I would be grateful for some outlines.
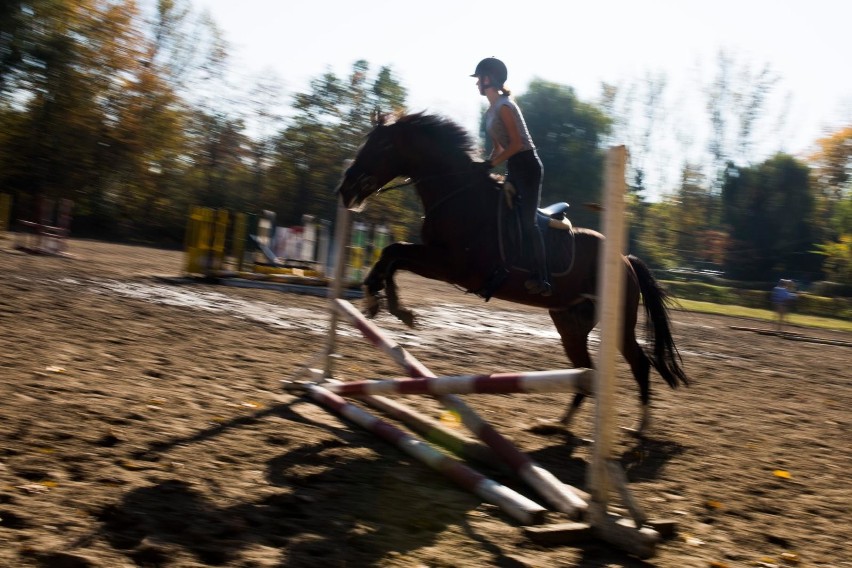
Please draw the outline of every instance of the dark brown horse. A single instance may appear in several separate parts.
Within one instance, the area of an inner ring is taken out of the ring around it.
[[[529,294],[524,285],[532,267],[522,245],[511,230],[501,184],[474,164],[472,142],[465,131],[452,122],[432,115],[412,114],[372,129],[337,189],[346,207],[356,208],[394,179],[408,176],[420,197],[425,214],[421,230],[421,244],[395,243],[386,247],[364,281],[367,315],[373,316],[379,311],[379,292],[385,289],[388,311],[412,326],[413,313],[401,306],[393,276],[397,270],[406,270],[427,278],[447,282],[482,295],[548,309],[569,359],[577,367],[593,367],[586,341],[596,323],[594,297],[596,290],[597,262],[603,236],[592,230],[577,228],[570,230],[547,228],[546,239],[553,294],[549,297]],[[623,340],[620,348],[639,386],[642,414],[637,430],[641,434],[649,425],[648,407],[650,399],[649,370],[652,364],[672,388],[688,382],[672,337],[666,305],[667,297],[643,262],[630,255],[623,260],[627,276],[623,318]],[[645,301],[648,354],[638,345],[635,334],[640,293]],[[561,421],[568,426],[585,396],[577,393]]]

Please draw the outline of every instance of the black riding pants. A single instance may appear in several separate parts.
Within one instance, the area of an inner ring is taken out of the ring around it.
[[[536,238],[536,233],[528,232],[533,230],[538,231],[536,224],[536,213],[540,203],[542,187],[543,167],[535,149],[521,152],[510,157],[507,164],[507,178],[514,186],[518,193],[518,200],[520,204],[520,215],[525,233],[531,238]]]

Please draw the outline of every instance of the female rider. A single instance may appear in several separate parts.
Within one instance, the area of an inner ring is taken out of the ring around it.
[[[518,193],[521,223],[524,234],[531,242],[533,247],[535,266],[532,277],[524,283],[530,293],[550,296],[552,292],[548,277],[543,237],[536,222],[537,210],[540,204],[543,168],[519,107],[510,96],[510,92],[505,86],[507,75],[506,65],[498,59],[490,57],[479,62],[472,77],[476,77],[480,95],[487,97],[490,105],[485,116],[486,131],[493,141],[493,149],[488,159],[483,163],[486,171],[506,161],[507,173],[506,179],[512,183]]]

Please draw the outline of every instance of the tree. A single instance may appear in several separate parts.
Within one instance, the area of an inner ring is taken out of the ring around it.
[[[381,67],[375,75],[371,75],[369,63],[360,59],[354,63],[348,77],[342,78],[329,71],[311,81],[309,91],[296,94],[293,107],[296,113],[290,126],[283,131],[277,142],[276,156],[271,171],[275,175],[269,182],[278,189],[278,213],[288,222],[299,223],[303,214],[311,214],[326,218],[333,217],[336,200],[332,191],[341,177],[344,160],[353,158],[364,137],[373,126],[372,120],[376,111],[402,113],[407,93],[388,67]],[[362,216],[367,222],[376,223],[398,220],[405,226],[413,227],[417,224],[419,207],[412,192],[390,192],[378,200],[373,200]]]
[[[16,128],[5,139],[2,153],[4,182],[22,195],[79,198],[79,193],[97,184],[99,170],[110,148],[109,131],[116,125],[118,102],[123,99],[123,71],[133,68],[139,40],[131,24],[136,13],[133,5],[121,6],[107,0],[47,0],[31,2],[22,7],[26,40],[20,50],[15,72],[5,84],[11,102],[6,111]]]
[[[526,123],[535,142],[544,167],[544,177],[542,197],[543,203],[566,201],[573,205],[570,215],[574,224],[595,227],[599,222],[598,215],[577,205],[599,201],[603,175],[604,154],[600,143],[609,132],[611,121],[597,106],[580,101],[572,88],[536,79],[531,82],[526,93],[518,97],[518,103],[522,107]]]
[[[652,157],[659,148],[659,136],[664,131],[665,119],[664,97],[668,82],[667,77],[661,73],[655,74],[647,73],[641,81],[634,81],[622,87],[606,83],[602,84],[601,107],[613,123],[609,143],[626,145],[630,153],[628,168],[628,189],[638,196],[637,210],[641,211],[641,204],[644,200],[650,171],[653,167],[659,184],[663,177],[661,163],[652,161]]]
[[[252,176],[251,193],[253,200],[262,204],[264,208],[271,208],[276,198],[267,186],[267,173],[271,165],[275,149],[276,139],[285,124],[280,96],[282,89],[279,79],[273,74],[269,73],[257,78],[243,107],[248,111],[245,117],[252,135],[247,142]]]
[[[32,25],[34,21],[26,15],[30,7],[31,2],[24,0],[4,0],[0,5],[0,96],[9,84],[9,76],[17,70],[24,59],[31,36],[34,32]]]
[[[741,63],[728,53],[720,51],[717,57],[717,71],[712,83],[706,87],[706,108],[708,115],[710,130],[707,146],[712,174],[712,192],[719,193],[726,163],[749,164],[754,158],[754,145],[761,132],[761,126],[767,122],[766,112],[770,97],[779,79],[767,63],[756,72],[748,63]],[[778,118],[773,124],[777,128],[783,121]]]
[[[645,207],[641,223],[635,227],[636,237],[632,246],[635,246],[636,254],[651,266],[669,269],[677,267],[682,264],[678,249],[678,233],[677,228],[680,209],[674,198],[668,197],[658,202],[650,203]]]
[[[726,171],[722,190],[724,222],[730,227],[731,240],[725,263],[725,270],[731,277],[755,280],[773,279],[781,273],[799,273],[812,275],[818,268],[819,260],[814,253],[815,236],[811,218],[814,208],[814,197],[810,188],[808,167],[791,156],[780,153],[760,164],[746,168],[729,167]]]
[[[836,131],[817,141],[818,150],[808,158],[812,168],[812,180],[815,190],[817,202],[817,227],[821,233],[819,251],[824,258],[823,267],[827,278],[841,282],[852,282],[852,255],[849,250],[852,246],[852,126],[847,126]]]
[[[189,0],[156,0],[156,8],[149,25],[149,48],[146,54],[146,63],[155,67],[166,82],[185,97],[199,97],[195,102],[203,105],[205,99],[221,97],[220,93],[215,92],[216,83],[223,78],[227,65],[228,46],[217,26],[207,15],[193,12]]]
[[[819,244],[817,247],[818,251],[824,258],[822,266],[826,279],[833,282],[848,284],[852,283],[852,234],[843,234],[837,241]]]
[[[808,160],[813,172],[812,180],[819,202],[820,225],[824,230],[823,238],[829,240],[836,239],[839,235],[852,232],[852,227],[843,223],[844,215],[836,216],[837,210],[852,193],[852,125],[836,131],[817,141],[818,150],[811,155]]]
[[[248,143],[241,120],[230,117],[223,113],[210,113],[200,108],[193,113],[190,128],[193,145],[193,169],[201,181],[193,202],[204,206],[240,209],[246,202],[254,204],[251,200],[241,197],[240,189],[247,189],[252,184],[249,180],[250,173],[246,165],[249,157]]]
[[[712,261],[708,241],[718,238],[710,232],[716,227],[711,220],[710,212],[717,209],[716,203],[719,199],[707,193],[707,181],[699,165],[686,163],[682,169],[680,182],[674,201],[677,207],[677,212],[670,227],[675,231],[676,250],[680,263],[696,268]]]

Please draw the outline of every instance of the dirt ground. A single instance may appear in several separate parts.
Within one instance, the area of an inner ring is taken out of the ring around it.
[[[651,517],[677,520],[678,532],[658,545],[656,558],[641,562],[597,541],[546,547],[532,542],[518,523],[397,450],[303,398],[285,393],[280,385],[321,352],[328,318],[324,298],[211,285],[173,285],[154,277],[181,273],[181,253],[76,240],[71,242],[72,259],[0,251],[0,566],[89,567],[159,566],[310,567],[342,566],[711,567],[767,566],[852,567],[849,536],[852,502],[852,391],[849,346],[795,341],[730,329],[731,325],[768,327],[762,323],[673,311],[676,339],[693,385],[673,392],[654,374],[653,429],[644,443],[619,432],[616,444],[634,495]],[[384,314],[376,322],[436,374],[454,374],[539,370],[568,367],[546,313],[497,301],[487,303],[442,284],[402,275],[401,294],[422,318],[413,332]],[[559,418],[571,395],[514,395],[464,396],[495,427],[563,481],[583,487],[591,450],[568,431],[537,429],[540,420]],[[397,367],[356,333],[342,326],[335,375],[342,380],[399,376]],[[618,421],[631,426],[637,417],[636,389],[620,361]],[[592,434],[592,404],[580,413],[572,434],[583,438]],[[537,500],[536,496],[505,473],[483,469],[485,474]],[[410,396],[406,400],[436,419],[443,413],[433,400]],[[851,342],[850,334],[799,329],[805,334]]]

